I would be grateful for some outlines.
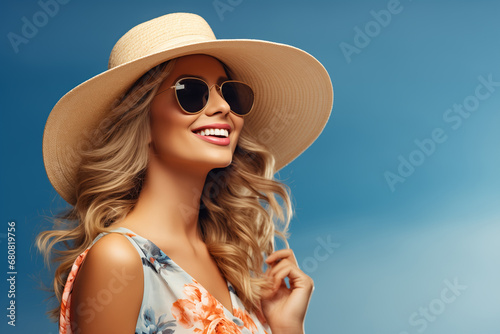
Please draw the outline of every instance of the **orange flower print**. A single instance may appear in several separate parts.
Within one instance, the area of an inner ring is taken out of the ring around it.
[[[256,325],[248,312],[239,308],[235,308],[234,311],[234,316],[235,316],[242,320],[244,324],[244,326],[252,332],[253,333],[251,334],[258,333],[258,330]]]
[[[202,334],[241,334],[241,332],[237,325],[233,322],[224,317],[225,318],[220,318],[213,321],[210,324],[205,330]]]
[[[241,332],[236,324],[228,319],[225,315],[222,307],[220,303],[193,279],[193,283],[184,285],[184,292],[188,298],[178,300],[174,302],[171,311],[173,316],[183,328],[193,329],[194,333],[209,334],[241,334]]]
[[[70,320],[71,292],[73,287],[73,283],[81,265],[87,254],[90,248],[90,247],[83,252],[78,256],[73,265],[67,279],[62,296],[60,310],[60,321],[59,330],[60,334],[71,334],[72,332],[70,326]]]

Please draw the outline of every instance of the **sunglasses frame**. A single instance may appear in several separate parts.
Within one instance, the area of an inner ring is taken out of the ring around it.
[[[249,115],[253,110],[255,102],[255,93],[251,86],[241,81],[235,80],[229,80],[225,81],[220,84],[214,84],[211,86],[204,80],[200,78],[196,77],[191,77],[187,76],[189,77],[184,77],[177,80],[174,85],[160,92],[155,95],[156,96],[173,88],[176,88],[180,81],[187,79],[194,79],[203,82],[208,88],[208,97],[207,101],[203,107],[203,108],[196,112],[192,112],[186,111],[183,107],[180,102],[176,91],[174,94],[176,98],[178,105],[182,109],[184,113],[191,115],[195,115],[200,113],[207,107],[211,92],[212,89],[215,85],[219,95],[224,99],[226,103],[230,106],[228,101],[225,98],[222,92],[222,86],[226,83],[231,82],[235,82],[243,84],[250,88],[254,97],[250,109],[248,113],[242,115],[235,112],[231,109],[229,110],[235,115],[241,117],[245,117]]]

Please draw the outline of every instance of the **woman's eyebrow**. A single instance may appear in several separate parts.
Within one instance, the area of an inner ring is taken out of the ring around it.
[[[218,86],[219,85],[223,83],[225,81],[229,80],[230,79],[226,76],[220,76],[217,81]]]

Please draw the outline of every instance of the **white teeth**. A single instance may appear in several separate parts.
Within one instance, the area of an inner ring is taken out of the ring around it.
[[[229,131],[226,129],[215,129],[211,128],[213,129],[207,129],[196,132],[196,134],[203,136],[208,136],[212,135],[228,137],[229,135]]]

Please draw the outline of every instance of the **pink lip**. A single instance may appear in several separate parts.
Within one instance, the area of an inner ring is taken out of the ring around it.
[[[195,133],[196,132],[206,129],[212,129],[210,128],[219,129],[224,129],[228,130],[229,134],[230,134],[232,130],[230,125],[222,123],[215,123],[211,124],[199,127],[192,130],[193,133],[200,138],[206,141],[217,145],[226,146],[230,144],[230,137],[224,138],[212,136],[202,136]]]
[[[195,133],[195,135],[204,140],[211,143],[223,146],[226,146],[230,144],[230,140],[229,137],[225,138],[210,136],[202,136]]]

